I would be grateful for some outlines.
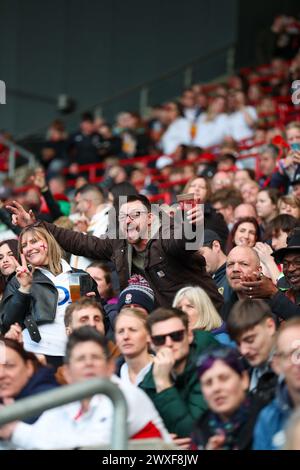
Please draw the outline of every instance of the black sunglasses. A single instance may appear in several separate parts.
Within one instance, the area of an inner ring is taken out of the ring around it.
[[[171,341],[179,342],[183,340],[186,330],[181,330],[176,331],[163,335],[161,335],[151,336],[151,339],[154,345],[157,346],[161,346],[165,344],[167,336],[168,337],[169,337],[173,340]]]

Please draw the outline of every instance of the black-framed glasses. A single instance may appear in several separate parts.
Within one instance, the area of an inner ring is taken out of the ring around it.
[[[182,330],[175,331],[167,334],[151,336],[151,339],[154,345],[157,346],[161,346],[165,344],[167,336],[168,337],[169,337],[175,342],[179,342],[183,340],[186,330],[182,329]]]
[[[142,213],[147,213],[147,211],[133,211],[133,212],[126,214],[120,214],[118,217],[119,221],[124,221],[129,217],[132,221],[138,219]]]

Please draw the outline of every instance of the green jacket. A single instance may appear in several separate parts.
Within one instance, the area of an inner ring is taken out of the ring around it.
[[[194,331],[194,339],[190,346],[190,351],[184,372],[175,377],[173,386],[157,394],[151,368],[139,386],[146,392],[154,404],[161,416],[169,432],[175,433],[180,437],[188,437],[191,433],[194,423],[207,408],[207,406],[202,395],[196,369],[196,362],[198,357],[207,347],[219,344],[209,332],[199,331]]]

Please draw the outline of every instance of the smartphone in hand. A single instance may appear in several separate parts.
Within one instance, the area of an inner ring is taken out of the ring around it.
[[[300,151],[300,143],[293,143],[290,145],[291,149],[291,150],[296,151]]]

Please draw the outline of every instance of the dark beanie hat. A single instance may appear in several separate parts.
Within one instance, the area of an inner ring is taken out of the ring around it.
[[[154,293],[147,282],[142,276],[138,275],[129,279],[129,285],[120,293],[118,301],[118,312],[126,305],[130,305],[134,304],[142,307],[150,313],[154,308]]]

